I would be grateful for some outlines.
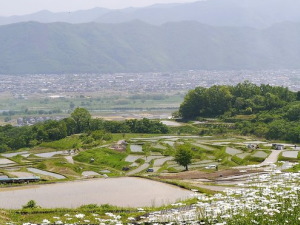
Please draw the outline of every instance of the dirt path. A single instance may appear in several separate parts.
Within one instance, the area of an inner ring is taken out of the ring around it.
[[[254,165],[256,167],[268,166],[268,165],[276,163],[278,159],[279,154],[284,151],[282,150],[272,150],[271,154],[261,163],[256,165]],[[245,169],[252,168],[253,166],[253,165],[246,165],[248,166],[243,166],[233,167],[236,169]]]
[[[72,156],[65,156],[65,158],[69,163],[74,164],[74,160],[73,160]]]
[[[181,172],[174,174],[172,173],[162,174],[158,177],[161,179],[181,179],[179,180],[188,179],[204,179],[215,180],[220,178],[220,177],[224,178],[228,177],[244,175],[246,173],[241,172],[240,170],[234,169],[229,169],[227,170],[211,172],[195,171],[197,170],[191,171],[187,171]],[[248,174],[258,172],[256,171],[248,171]]]
[[[272,153],[260,164],[259,165],[259,166],[263,166],[276,163],[278,159],[279,154],[284,150],[272,150]]]

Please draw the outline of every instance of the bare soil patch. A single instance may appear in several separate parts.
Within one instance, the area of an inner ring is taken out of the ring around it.
[[[240,170],[232,169],[228,169],[230,170],[217,171],[213,172],[193,171],[188,171],[180,172],[176,174],[165,174],[158,177],[161,179],[177,179],[181,180],[186,179],[205,179],[214,180],[221,177],[229,177],[234,176],[243,175],[246,173],[244,172],[240,172]],[[256,172],[257,174],[257,171],[247,171],[247,173],[252,173]]]

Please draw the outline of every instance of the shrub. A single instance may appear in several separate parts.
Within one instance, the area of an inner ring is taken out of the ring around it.
[[[22,206],[23,209],[28,209],[39,208],[39,207],[34,200],[31,200],[27,202],[27,204]]]

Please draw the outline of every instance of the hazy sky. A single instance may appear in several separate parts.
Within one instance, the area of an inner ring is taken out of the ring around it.
[[[141,7],[150,5],[158,3],[171,3],[194,2],[198,0],[0,0],[0,16],[20,15],[27,14],[35,12],[42,10],[48,10],[54,12],[70,11],[74,11],[82,9],[88,9],[96,7],[111,8],[115,9],[119,8],[134,7]]]

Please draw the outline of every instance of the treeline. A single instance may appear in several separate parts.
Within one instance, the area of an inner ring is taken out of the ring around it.
[[[300,143],[300,92],[291,92],[288,88],[271,86],[263,84],[259,86],[246,81],[235,86],[216,85],[209,88],[198,87],[193,90],[189,91],[179,109],[178,113],[184,120],[199,119],[202,117],[217,117],[226,121],[235,122],[235,128],[242,134],[246,135],[251,134],[269,139],[283,140]],[[237,117],[237,115],[250,115],[248,116]]]
[[[282,140],[289,141],[295,143],[300,143],[300,102],[295,102],[285,106],[282,108],[258,113],[254,118],[248,121],[244,120],[245,121],[236,122],[235,126],[243,135],[252,134],[256,136],[265,138],[273,140]]]
[[[198,117],[214,117],[223,115],[232,116],[239,114],[255,114],[261,112],[261,111],[272,110],[283,107],[289,103],[300,99],[300,92],[296,93],[291,91],[287,88],[268,85],[263,84],[259,86],[246,81],[235,86],[217,85],[208,88],[198,87],[188,92],[184,99],[183,103],[180,105],[179,114],[183,119],[194,119]]]
[[[14,150],[25,147],[31,147],[46,141],[53,141],[61,139],[73,134],[86,133],[90,133],[96,131],[102,131],[106,133],[158,133],[160,134],[168,132],[168,127],[160,122],[158,121],[153,121],[145,118],[141,120],[131,119],[133,120],[119,121],[105,121],[102,119],[93,119],[88,111],[83,108],[76,108],[73,112],[70,117],[64,119],[59,121],[50,120],[45,122],[36,124],[32,126],[16,127],[10,125],[0,126],[0,152],[6,152],[4,151]]]

